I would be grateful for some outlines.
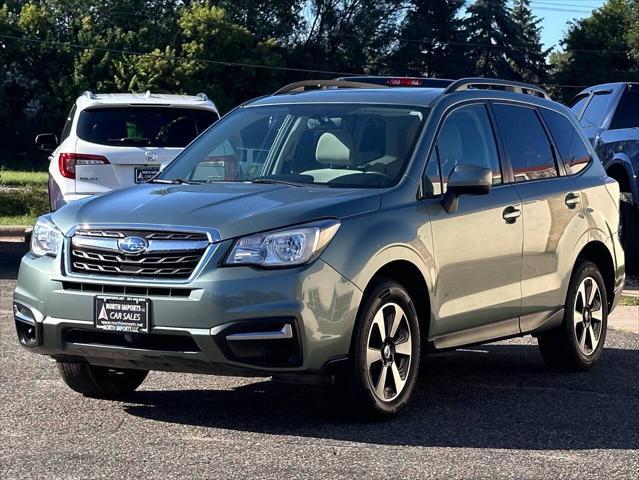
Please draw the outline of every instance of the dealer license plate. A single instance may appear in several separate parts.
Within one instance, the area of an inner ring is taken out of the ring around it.
[[[94,305],[95,307],[95,326],[99,329],[117,332],[127,332],[132,333],[149,331],[150,309],[150,302],[147,298],[118,296],[96,296]]]

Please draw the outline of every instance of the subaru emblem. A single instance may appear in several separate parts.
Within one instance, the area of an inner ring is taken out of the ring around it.
[[[148,241],[144,238],[135,236],[127,237],[118,240],[118,248],[122,253],[130,255],[138,255],[146,251],[149,245]]]

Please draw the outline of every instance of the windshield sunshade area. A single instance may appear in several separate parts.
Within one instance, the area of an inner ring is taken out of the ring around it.
[[[427,115],[427,109],[402,106],[331,104],[299,104],[240,108],[229,115],[190,146],[158,178],[162,181],[183,181],[195,183],[222,181],[241,181],[269,183],[310,184],[326,186],[384,188],[396,184],[404,171],[419,133]]]
[[[120,146],[184,147],[200,134],[217,119],[217,114],[211,111],[200,109],[161,107],[145,107],[128,106],[126,107],[93,108],[82,111],[78,120],[77,134],[79,138],[88,142],[105,145]]]

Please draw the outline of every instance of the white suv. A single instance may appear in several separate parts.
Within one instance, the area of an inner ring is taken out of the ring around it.
[[[194,96],[144,93],[146,94],[94,94],[86,91],[77,99],[68,116],[59,141],[56,135],[49,133],[41,134],[36,137],[36,145],[43,151],[51,152],[49,171],[49,196],[51,209],[55,210],[67,203],[88,196],[147,181],[177,156],[182,149],[220,117],[215,104],[202,93]]]

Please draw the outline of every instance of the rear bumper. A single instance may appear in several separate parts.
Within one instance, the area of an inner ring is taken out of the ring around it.
[[[116,294],[124,287],[115,283],[99,283],[68,278],[61,274],[61,260],[47,257],[37,258],[28,255],[23,259],[14,298],[14,316],[19,339],[24,347],[34,352],[72,361],[77,360],[108,367],[252,376],[303,373],[324,373],[329,364],[348,355],[352,331],[362,293],[350,282],[320,260],[305,268],[271,271],[243,267],[223,268],[205,267],[195,281],[163,290],[161,285],[153,284],[153,290],[162,294],[149,293],[152,315],[150,333],[131,334],[107,332],[95,328],[93,316],[95,291]],[[143,285],[130,286],[139,290]]]

